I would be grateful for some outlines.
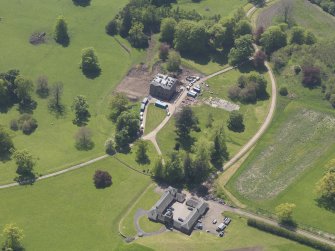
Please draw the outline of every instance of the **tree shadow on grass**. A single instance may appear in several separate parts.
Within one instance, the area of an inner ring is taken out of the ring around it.
[[[90,6],[91,2],[91,0],[72,0],[74,4],[74,5],[84,7]]]
[[[196,138],[189,135],[180,135],[178,136],[177,136],[176,140],[179,144],[180,143],[181,148],[188,152],[190,152],[196,140]]]
[[[101,69],[93,70],[89,71],[87,70],[83,70],[82,68],[82,71],[86,78],[90,79],[94,79],[100,76],[101,72]]]
[[[77,150],[82,151],[88,151],[93,149],[95,145],[93,141],[89,141],[91,142],[87,142],[84,144],[76,143],[75,146]]]
[[[181,54],[182,57],[188,60],[190,60],[198,64],[202,65],[206,65],[211,61],[220,65],[224,65],[228,63],[228,55],[229,51],[225,50],[219,51],[212,48],[208,48],[203,52],[199,53],[183,52]]]
[[[64,105],[49,105],[48,107],[50,112],[55,115],[57,119],[65,116],[66,114],[66,110]]]
[[[279,223],[280,226],[291,231],[295,231],[297,229],[298,225],[295,221],[291,220],[287,220],[289,221],[284,221]]]
[[[316,201],[318,206],[334,213],[335,213],[335,202],[334,200],[330,200],[326,198],[322,197],[320,198],[318,198],[314,201]]]

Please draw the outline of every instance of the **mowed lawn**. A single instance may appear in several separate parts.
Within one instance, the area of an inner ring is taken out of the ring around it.
[[[315,189],[315,184],[323,175],[326,170],[332,166],[328,163],[334,163],[335,156],[333,151],[335,146],[335,118],[334,113],[316,110],[310,107],[305,107],[300,104],[295,103],[291,103],[285,107],[283,112],[278,115],[274,121],[272,126],[267,133],[261,140],[242,166],[228,183],[229,190],[233,192],[235,196],[251,207],[257,210],[260,208],[274,213],[274,208],[281,203],[288,202],[295,203],[297,207],[294,213],[294,217],[299,223],[333,233],[335,233],[335,228],[333,223],[335,219],[335,214],[322,208],[317,205]]]
[[[0,190],[0,228],[9,223],[15,223],[24,230],[25,237],[23,242],[26,250],[42,251],[47,250],[54,251],[65,250],[117,250],[123,242],[118,232],[118,223],[127,210],[151,182],[150,178],[133,171],[122,165],[112,157],[84,168],[53,178],[38,182],[32,186],[9,188],[11,189]],[[105,189],[95,189],[92,178],[96,169],[108,171],[112,176],[113,185]],[[0,235],[0,242],[4,241]]]
[[[0,11],[0,34],[7,34],[0,41],[0,72],[4,72],[12,68],[19,69],[21,74],[35,81],[39,75],[47,75],[50,84],[59,81],[64,83],[62,102],[66,108],[64,116],[58,118],[47,110],[48,101],[40,99],[36,95],[32,96],[37,102],[37,109],[33,111],[33,116],[38,120],[38,127],[34,133],[29,136],[23,135],[21,131],[11,132],[16,149],[27,149],[38,159],[36,169],[38,173],[43,174],[64,168],[73,164],[99,156],[104,152],[103,145],[105,140],[113,134],[113,126],[108,117],[108,96],[123,77],[132,64],[139,61],[143,52],[132,50],[129,55],[112,37],[106,35],[104,29],[106,23],[129,1],[125,0],[114,1],[100,0],[93,0],[90,6],[86,7],[75,6],[72,1],[64,0],[52,0],[48,1],[38,0],[16,1],[2,0]],[[89,151],[76,151],[74,136],[79,128],[71,123],[74,116],[71,106],[74,97],[80,94],[85,95],[88,99],[91,116],[88,126],[92,131],[95,147]],[[89,79],[84,76],[79,68],[82,49],[91,46],[95,47],[102,69],[101,75],[95,79]],[[56,18],[61,14],[67,19],[70,35],[70,44],[65,48],[55,43],[52,38],[52,34]],[[15,167],[13,161],[0,164],[0,184],[11,182],[15,176]],[[46,44],[34,46],[28,42],[31,34],[36,31],[47,33],[48,40]],[[11,119],[18,118],[19,114],[17,107],[13,107],[9,112],[0,114],[0,124],[8,128]],[[124,44],[128,43],[121,39]]]
[[[156,236],[139,239],[135,242],[153,249],[163,251],[174,250],[183,251],[192,250],[196,251],[209,250],[232,250],[242,248],[260,248],[265,251],[288,251],[286,250],[303,251],[314,250],[314,249],[298,244],[289,240],[272,235],[247,226],[246,219],[240,218],[238,216],[229,214],[232,219],[232,222],[227,229],[223,238],[219,238],[218,236],[198,231],[193,232],[191,236],[186,235],[175,232],[169,232]]]
[[[263,101],[259,101],[255,104],[240,104],[240,111],[244,116],[245,131],[241,133],[231,132],[227,127],[227,121],[229,117],[229,112],[222,109],[212,107],[205,104],[193,106],[192,108],[199,121],[201,132],[192,132],[191,135],[197,140],[203,137],[210,140],[213,134],[215,129],[223,125],[225,129],[227,147],[231,157],[238,152],[238,151],[256,132],[264,121],[268,111],[270,99]],[[203,91],[203,95],[197,99],[201,100],[206,99],[211,96],[222,98],[229,101],[228,94],[228,89],[237,83],[237,79],[242,73],[251,72],[249,68],[243,70],[239,69],[233,70],[213,78],[207,81],[210,89],[207,91]],[[157,134],[157,139],[163,153],[165,154],[173,150],[176,140],[177,135],[175,131],[175,117],[168,122],[168,124]],[[207,124],[209,114],[212,114],[214,120],[212,128],[206,128],[206,122]],[[270,81],[268,79],[268,92],[269,92],[271,85]],[[214,93],[210,95],[209,90]]]
[[[161,108],[156,107],[154,104],[150,104],[147,108],[148,109],[147,114],[145,128],[145,134],[147,134],[154,130],[165,118],[167,115],[166,110]]]

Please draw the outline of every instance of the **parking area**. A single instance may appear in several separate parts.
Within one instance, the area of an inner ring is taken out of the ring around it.
[[[190,213],[191,212],[186,205],[184,201],[184,203],[175,202],[172,206],[173,210],[173,219],[177,221],[179,220],[177,219],[183,219],[183,220],[187,218],[187,217]]]

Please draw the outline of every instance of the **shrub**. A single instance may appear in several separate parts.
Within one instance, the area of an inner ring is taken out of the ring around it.
[[[117,34],[118,32],[118,24],[116,20],[114,19],[112,20],[106,25],[105,30],[107,34],[113,36]]]
[[[17,131],[19,129],[19,125],[17,119],[12,119],[10,122],[10,129],[14,131]]]
[[[101,189],[108,187],[110,187],[112,184],[112,178],[110,174],[106,171],[97,170],[94,175],[93,178],[94,184],[96,188]]]
[[[111,138],[110,138],[106,140],[105,145],[105,152],[108,154],[112,155],[116,152],[115,148],[115,144],[113,139]]]
[[[36,82],[36,93],[42,98],[48,97],[49,93],[48,79],[47,77],[42,75],[43,76],[39,76]]]
[[[307,67],[303,67],[303,77],[302,84],[306,87],[313,88],[320,85],[321,83],[321,72],[319,68],[318,67],[310,66],[305,66]]]
[[[301,71],[301,67],[299,65],[295,65],[294,67],[294,71],[297,76]]]
[[[167,43],[162,43],[159,50],[159,58],[164,61],[166,61],[166,59],[167,59],[169,55],[169,51],[170,47]]]
[[[288,94],[288,92],[287,87],[281,87],[279,91],[279,94],[282,96],[287,96]]]
[[[19,127],[25,135],[26,134],[31,134],[38,126],[36,119],[33,118],[32,115],[28,114],[23,114],[19,117],[18,121]]]
[[[84,74],[89,77],[94,77],[99,75],[101,71],[100,65],[95,51],[93,47],[89,47],[91,48],[86,48],[82,50],[82,55],[81,68]]]
[[[263,231],[289,239],[319,250],[324,251],[335,251],[335,247],[329,245],[310,238],[304,236],[291,231],[287,229],[265,223],[265,222],[253,219],[248,219],[247,223],[248,225],[249,226],[254,227]]]

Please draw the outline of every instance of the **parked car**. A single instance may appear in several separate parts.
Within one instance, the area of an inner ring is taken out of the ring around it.
[[[223,231],[219,233],[219,237],[223,237],[224,236],[224,232]]]
[[[224,221],[225,224],[228,225],[230,224],[231,220],[230,218],[226,218]]]
[[[179,217],[178,220],[178,221],[183,222],[185,221],[183,219]]]
[[[193,208],[192,207],[188,207],[188,210],[193,211]]]
[[[217,219],[214,219],[212,222],[212,224],[216,224],[217,223]]]
[[[223,231],[226,227],[227,226],[223,223],[220,223],[216,230],[218,232]]]

